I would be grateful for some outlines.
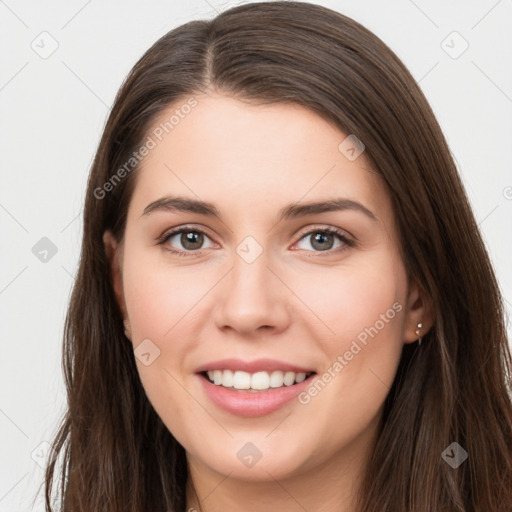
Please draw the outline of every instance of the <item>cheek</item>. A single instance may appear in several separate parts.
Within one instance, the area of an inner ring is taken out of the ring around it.
[[[326,390],[321,392],[326,400],[339,405],[339,410],[353,410],[371,416],[384,399],[395,376],[403,346],[403,331],[406,291],[406,275],[404,269],[390,253],[373,260],[367,264],[356,264],[339,268],[339,272],[332,270],[312,275],[307,280],[299,280],[300,287],[295,288],[297,294],[315,315],[305,312],[310,319],[311,333],[325,357],[324,377],[318,376],[326,385]],[[365,412],[360,409],[363,402],[367,408]],[[324,389],[321,382],[317,389]]]
[[[195,338],[190,328],[194,323],[193,317],[195,309],[191,309],[205,292],[204,279],[193,279],[175,267],[162,263],[161,257],[155,262],[155,251],[142,248],[133,247],[125,252],[125,258],[123,262],[123,283],[125,299],[132,330],[132,342],[137,355],[137,347],[144,346],[144,352],[150,352],[150,361],[146,366],[140,358],[136,362],[141,381],[147,397],[172,432],[180,438],[185,435],[182,431],[183,425],[179,418],[188,417],[194,412],[194,403],[183,390],[184,372],[183,365],[187,360]]]
[[[328,430],[322,434],[327,438],[339,441],[341,435],[347,442],[369,425],[376,416],[388,393],[396,374],[403,345],[402,336],[405,308],[406,280],[404,271],[395,265],[392,259],[387,266],[385,258],[377,265],[346,267],[341,270],[337,279],[333,279],[331,274],[308,279],[308,286],[302,286],[298,294],[317,316],[308,315],[314,323],[317,334],[321,331],[322,335],[317,337],[317,344],[324,356],[325,364],[315,383],[299,398],[309,412],[309,416]],[[345,430],[340,434],[339,422],[343,422]]]
[[[126,251],[127,256],[124,262],[124,275],[123,279],[125,299],[135,341],[147,338],[159,340],[172,337],[173,332],[182,331],[194,316],[195,307],[210,286],[205,286],[204,273],[200,275],[191,271],[192,266],[181,268],[166,263],[164,255],[159,255],[155,258],[155,250],[138,250],[134,248],[131,253]],[[181,320],[186,317],[186,321]]]
[[[405,273],[389,258],[382,258],[363,265],[357,263],[310,274],[295,281],[294,292],[305,306],[303,318],[310,318],[318,327],[317,331],[326,333],[322,337],[330,347],[334,347],[338,349],[351,340],[357,338],[364,339],[367,328],[376,327],[383,336],[398,334],[403,316],[398,313],[404,309],[405,293]]]

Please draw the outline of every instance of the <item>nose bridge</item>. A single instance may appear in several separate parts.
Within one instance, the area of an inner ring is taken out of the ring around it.
[[[267,326],[283,328],[287,318],[287,297],[286,288],[276,276],[270,256],[271,252],[267,250],[252,237],[246,237],[235,249],[233,256],[231,272],[226,276],[218,309],[217,322],[219,327],[228,326],[240,331],[249,331],[257,329],[261,326]]]

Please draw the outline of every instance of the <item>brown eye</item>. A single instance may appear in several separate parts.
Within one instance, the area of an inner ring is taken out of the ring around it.
[[[202,233],[194,231],[182,231],[179,240],[183,247],[188,250],[195,250],[200,249],[203,242],[204,235]]]

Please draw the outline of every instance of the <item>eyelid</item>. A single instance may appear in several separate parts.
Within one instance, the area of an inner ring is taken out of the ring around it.
[[[336,227],[331,225],[321,224],[313,224],[304,229],[304,231],[301,230],[296,236],[301,238],[305,235],[309,234],[313,231],[330,231],[333,233],[344,236],[355,242],[356,241],[356,237],[346,230],[342,228]]]

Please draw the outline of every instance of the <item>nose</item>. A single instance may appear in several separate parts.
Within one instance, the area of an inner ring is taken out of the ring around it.
[[[293,294],[277,271],[269,266],[269,262],[264,251],[255,261],[249,263],[235,253],[232,270],[225,276],[220,285],[215,298],[217,305],[215,309],[215,322],[218,328],[225,331],[231,329],[242,335],[256,334],[260,331],[266,335],[283,331],[288,326],[290,319],[290,310]]]

